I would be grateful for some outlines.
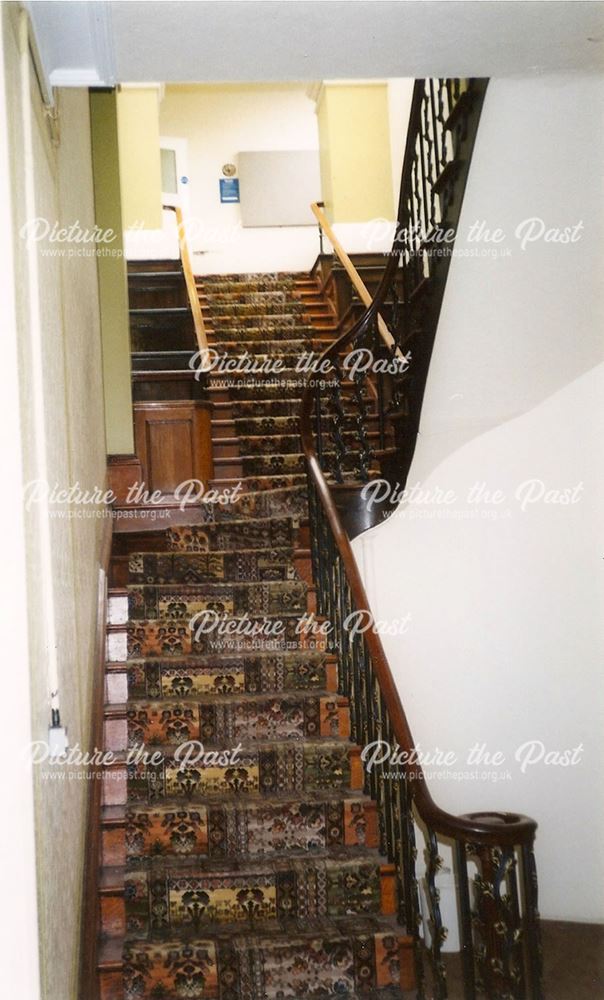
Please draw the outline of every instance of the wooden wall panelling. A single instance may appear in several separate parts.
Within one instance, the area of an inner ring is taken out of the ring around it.
[[[167,401],[139,402],[135,404],[135,440],[137,454],[141,462],[142,477],[148,492],[159,491],[167,499],[174,495],[175,489],[185,480],[196,479],[207,485],[213,476],[213,467],[211,429],[211,403],[203,401],[183,400],[179,401]]]

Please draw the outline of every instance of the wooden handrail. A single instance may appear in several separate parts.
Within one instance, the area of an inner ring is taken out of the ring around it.
[[[456,816],[441,809],[431,797],[420,762],[407,765],[407,772],[413,780],[415,799],[421,819],[442,835],[467,842],[477,836],[487,843],[512,846],[532,843],[537,825],[533,819],[522,815],[496,812]],[[312,376],[304,389],[300,414],[301,439],[309,473],[326,516],[343,563],[357,610],[371,613],[368,599],[347,532],[341,519],[315,447],[315,433],[313,429],[313,416],[315,405],[315,392]],[[311,207],[320,225],[324,225],[329,239],[367,307],[365,312],[353,326],[327,347],[320,357],[319,364],[326,360],[337,361],[342,351],[370,331],[375,323],[399,264],[397,234],[379,286],[373,300],[349,258],[341,246],[318,204],[314,203]],[[414,749],[415,743],[382,642],[377,632],[367,629],[364,636],[396,738],[401,748],[410,752]],[[423,80],[416,80],[406,143],[397,217],[400,223],[403,216],[404,199],[409,183]]]
[[[178,233],[180,254],[189,302],[193,318],[196,338],[199,352],[203,356],[208,349],[208,344],[199,297],[197,291],[195,277],[192,269],[188,244],[186,238],[184,220],[182,210],[179,205],[162,205],[164,210],[173,211],[175,215]]]
[[[310,207],[318,222],[321,229],[327,236],[337,256],[348,275],[362,302],[367,307],[371,306],[372,298],[358,271],[355,267],[350,258],[339,241],[319,203],[314,201]],[[396,353],[401,353],[395,343],[395,339],[389,330],[382,316],[378,312],[377,319],[377,324],[379,332],[386,346],[391,350],[396,347]]]
[[[413,783],[415,799],[421,819],[441,835],[465,842],[478,838],[487,844],[512,846],[532,843],[538,825],[533,819],[523,815],[498,812],[462,815],[449,814],[437,805],[429,792],[421,764],[418,762],[407,764],[407,772]],[[312,421],[315,399],[312,377],[305,387],[301,409],[301,437],[308,470],[327,518],[341,557],[357,610],[371,613],[369,602],[350,542],[333,499],[331,490],[323,473],[315,447]],[[370,656],[396,739],[400,747],[410,753],[416,745],[378,632],[368,629],[364,634]],[[375,298],[358,322],[335,341],[320,355],[319,364],[325,360],[336,360],[341,352],[372,326],[397,264],[394,254],[389,261]]]

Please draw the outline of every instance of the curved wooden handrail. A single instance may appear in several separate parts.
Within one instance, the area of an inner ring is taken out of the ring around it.
[[[459,815],[448,813],[437,805],[429,792],[421,763],[407,763],[406,772],[413,784],[413,798],[420,818],[439,835],[468,843],[478,840],[484,844],[510,847],[532,844],[537,826],[536,821],[523,815],[496,811]],[[366,591],[356,563],[348,535],[341,520],[328,483],[323,473],[315,446],[312,422],[315,399],[313,380],[311,375],[303,392],[301,411],[301,438],[308,469],[340,554],[357,611],[371,613]],[[402,750],[411,754],[415,746],[410,726],[379,635],[370,629],[363,633],[396,740]],[[319,365],[326,360],[336,361],[341,352],[367,333],[379,320],[388,289],[399,262],[397,231],[390,258],[373,301],[364,285],[367,309],[357,323],[331,344],[320,356]],[[416,83],[406,146],[398,214],[400,221],[415,135],[414,109],[419,105],[415,98],[425,83],[419,79]],[[322,224],[319,206],[316,216]],[[327,234],[333,245],[332,235],[326,227]],[[355,274],[357,269],[348,261]]]
[[[191,264],[190,255],[186,235],[183,214],[179,205],[162,205],[164,210],[175,212],[179,243],[180,255],[189,302],[193,318],[198,350],[202,356],[208,349],[208,344],[199,297],[197,293],[196,283]]]
[[[536,820],[516,814],[498,812],[462,815],[458,816],[445,811],[436,804],[428,789],[420,763],[409,763],[406,771],[414,786],[414,798],[420,818],[439,834],[469,843],[477,838],[491,845],[510,846],[532,843],[537,826]],[[314,444],[312,417],[315,396],[311,378],[303,393],[301,412],[301,430],[302,444],[308,467],[340,553],[357,610],[370,613],[369,601],[357,566],[348,535],[341,521],[328,484],[322,471]],[[415,745],[407,717],[379,635],[369,628],[364,635],[396,739],[402,750],[411,753]],[[391,270],[397,263],[390,261],[375,298],[360,320],[322,353],[320,361],[337,358],[340,352],[365,332],[377,315],[381,292],[387,288]]]

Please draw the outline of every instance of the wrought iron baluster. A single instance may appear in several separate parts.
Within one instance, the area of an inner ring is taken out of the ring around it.
[[[382,451],[385,447],[385,410],[384,375],[380,371],[377,376],[377,400],[378,422],[379,447]]]
[[[320,613],[323,599],[323,590],[320,584],[320,575],[319,554],[317,542],[317,530],[319,515],[317,508],[317,502],[316,489],[312,478],[307,469],[307,491],[309,511],[309,522],[315,528],[310,533],[310,541],[312,576],[316,587],[317,599],[317,606]]]
[[[439,125],[438,98],[435,92],[435,86],[438,86],[438,82],[431,78],[429,81],[429,96],[431,119],[432,123],[433,143],[434,167],[432,174],[432,180],[435,181],[439,174],[440,170],[439,166],[441,162],[442,152],[442,134]],[[435,209],[437,203],[435,198]]]
[[[442,946],[447,935],[447,929],[443,926],[440,908],[440,891],[436,885],[436,875],[442,869],[443,861],[438,850],[438,842],[433,829],[427,828],[426,872],[425,876],[430,917],[429,921],[431,934],[430,956],[434,987],[435,1000],[446,1000],[448,993],[447,989],[446,970],[442,956]]]
[[[515,877],[516,858],[513,848],[503,848],[474,844],[473,849],[480,869],[474,880],[475,907],[474,928],[481,941],[475,948],[478,975],[477,985],[490,998],[506,997],[521,1000],[525,997],[522,963],[518,961],[518,933],[521,929],[510,895],[502,890],[507,888],[511,877]]]
[[[462,841],[455,841],[455,871],[458,887],[459,916],[460,928],[461,954],[464,1000],[476,1000],[475,963],[472,927],[472,915],[469,891],[467,863],[467,844]]]
[[[532,1000],[543,1000],[543,958],[540,925],[540,917],[538,907],[538,882],[536,865],[533,846],[533,842],[522,846],[522,881],[525,913],[524,918],[525,952],[527,956],[528,977],[530,986],[529,995]]]
[[[370,656],[363,636],[357,636],[359,666],[361,671],[360,676],[360,693],[362,713],[361,724],[361,734],[364,745],[376,738],[377,734],[376,720],[372,713],[372,695],[374,680],[374,674]]]
[[[384,764],[382,773],[383,787],[384,827],[385,841],[385,849],[388,859],[392,862],[396,857],[395,846],[397,837],[395,807],[395,797],[394,788],[398,780],[396,769],[389,760]],[[379,702],[382,738],[389,747],[394,748],[396,742],[383,696],[380,691]]]
[[[365,372],[356,371],[353,378],[353,389],[356,408],[354,419],[356,434],[359,445],[357,460],[353,469],[362,482],[366,482],[369,477],[373,453],[368,435],[367,424],[367,408],[364,396],[363,390],[367,377]]]
[[[509,959],[510,968],[515,970],[516,983],[519,996],[525,996],[526,992],[525,985],[525,974],[523,956],[523,932],[518,885],[518,860],[515,850],[513,856],[513,864],[508,868],[507,876],[510,917],[510,932],[508,937]]]
[[[420,935],[420,926],[422,922],[419,893],[420,891],[416,869],[418,853],[416,843],[416,828],[413,804],[413,792],[407,779],[399,786],[400,810],[403,821],[403,836],[404,850],[403,865],[404,897],[404,916],[407,933],[413,936],[414,944],[414,962],[416,982],[417,1000],[425,1000],[426,981],[424,959],[424,948]]]
[[[413,233],[411,241],[412,251],[413,288],[417,286],[421,279],[420,269],[421,265],[420,258],[420,246],[422,238],[419,206],[418,179],[417,181],[418,162],[416,157],[413,162],[412,171],[411,190],[410,194],[411,200],[411,209],[410,216]]]
[[[427,96],[424,90],[421,112],[421,125],[418,140],[419,166],[419,170],[421,181],[422,203],[422,223],[423,227],[422,240],[422,246],[425,246],[431,227],[431,213],[429,196],[428,191],[429,169],[428,165],[427,106]]]
[[[353,668],[349,633],[345,623],[349,612],[346,599],[347,583],[346,576],[340,559],[338,559],[339,599],[339,615],[342,626],[340,632],[340,646],[338,657],[342,665],[342,679],[340,687],[341,693],[350,700],[351,738],[356,741],[357,735],[356,717],[354,706],[354,697],[352,692],[353,680]]]
[[[318,379],[315,388],[315,408],[316,430],[317,453],[319,461],[322,465],[323,459],[323,425],[321,405],[321,396],[319,383]]]
[[[330,382],[330,393],[333,410],[329,430],[334,450],[333,466],[332,471],[337,482],[342,483],[344,479],[343,472],[343,461],[346,450],[343,435],[346,420],[341,391],[342,375],[338,359],[332,359],[332,367],[330,373],[334,377]]]
[[[448,112],[445,105],[447,100],[447,88],[445,79],[438,79],[438,110],[437,115],[441,140],[440,168],[443,169],[446,164],[448,155],[447,148],[446,135],[444,129],[444,125]]]

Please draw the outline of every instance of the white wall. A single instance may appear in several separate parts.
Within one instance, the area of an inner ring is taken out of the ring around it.
[[[495,258],[457,256],[452,262],[427,389],[418,444],[409,482],[453,491],[456,500],[449,506],[413,504],[401,507],[393,519],[355,542],[377,618],[412,617],[406,635],[384,639],[417,742],[425,748],[450,748],[465,762],[467,748],[477,742],[504,753],[511,780],[432,781],[433,794],[442,805],[455,813],[494,807],[523,811],[538,820],[537,856],[543,917],[601,921],[604,868],[601,764],[604,748],[602,720],[602,557],[596,518],[603,485],[600,464],[603,406],[601,246],[604,235],[601,172],[604,139],[594,123],[602,119],[604,84],[600,77],[558,77],[490,82],[460,223],[462,237],[476,219],[507,233],[500,246],[512,254]],[[585,226],[575,244],[535,243],[522,250],[513,234],[521,220],[541,216],[548,227]],[[535,763],[523,775],[514,754],[528,740],[541,740],[548,751],[583,747],[576,766],[564,768]],[[542,480],[547,489],[578,489],[571,505],[533,503],[523,513],[515,491],[528,479]],[[478,480],[504,496],[499,505],[468,504],[467,493]]]
[[[194,224],[190,242],[193,252],[192,260],[196,273],[225,273],[234,272],[309,269],[318,253],[318,235],[314,224],[307,227],[281,227],[242,229],[238,204],[220,204],[219,181],[223,164],[237,161],[237,153],[242,151],[318,149],[318,133],[313,101],[306,94],[306,85],[275,85],[167,87],[160,109],[160,129],[163,137],[184,138],[188,141],[189,215]],[[314,221],[309,208],[309,221]]]
[[[0,445],[6,487],[0,493],[0,513],[3,524],[10,526],[3,537],[3,563],[11,571],[0,574],[0,601],[6,621],[11,623],[5,650],[5,660],[10,662],[10,679],[5,679],[5,698],[10,704],[2,729],[4,755],[14,755],[15,748],[25,746],[31,738],[31,701],[27,636],[27,584],[25,560],[26,550],[24,520],[20,490],[15,486],[22,481],[22,460],[20,436],[17,309],[15,280],[16,264],[12,241],[8,238],[0,241],[0,273],[3,319],[3,361],[0,367],[0,381],[4,416],[0,424]],[[11,858],[4,872],[4,897],[11,900],[10,919],[5,919],[0,942],[0,958],[4,983],[14,987],[13,994],[36,1000],[40,997],[34,827],[33,767],[25,760],[19,768],[13,758],[14,766],[5,768],[3,779],[4,809],[10,808],[10,822],[0,823],[0,852],[4,858]],[[3,15],[0,19],[0,214],[0,226],[3,233],[12,232],[11,183],[8,143],[10,124],[8,118],[6,76],[16,69],[17,45],[9,18]]]
[[[401,177],[408,124],[415,80],[408,78],[395,79],[388,80],[388,96],[390,131],[393,190],[393,202],[396,214],[399,198]]]

